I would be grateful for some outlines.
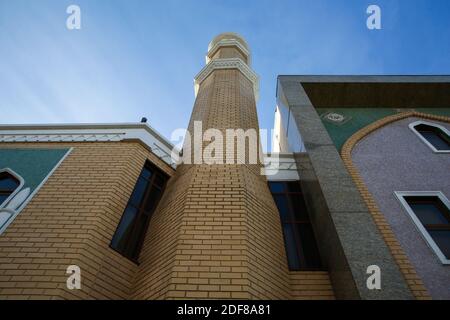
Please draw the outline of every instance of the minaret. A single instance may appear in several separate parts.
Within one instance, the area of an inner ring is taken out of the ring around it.
[[[279,215],[269,190],[265,176],[261,174],[262,165],[259,160],[255,163],[249,163],[249,148],[246,148],[246,158],[244,162],[228,164],[225,158],[233,151],[227,150],[218,156],[223,157],[223,163],[210,164],[206,163],[180,164],[175,175],[170,181],[149,228],[141,257],[141,264],[136,281],[135,298],[219,298],[274,299],[290,298],[289,275]],[[256,108],[258,93],[258,77],[250,67],[251,58],[248,44],[242,37],[234,33],[223,33],[213,39],[209,45],[206,57],[206,65],[195,78],[195,90],[196,98],[188,129],[192,137],[195,125],[201,123],[202,132],[212,128],[222,132],[225,140],[227,129],[259,130]],[[196,152],[201,152],[199,143],[191,146],[184,145],[184,158],[191,156],[192,161]],[[258,133],[257,149],[260,146]]]

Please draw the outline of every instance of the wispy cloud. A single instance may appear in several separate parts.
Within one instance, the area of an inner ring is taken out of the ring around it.
[[[65,1],[0,0],[0,106],[3,123],[86,122],[110,122],[139,121],[141,116],[147,116],[151,124],[169,138],[172,130],[187,125],[194,101],[192,77],[203,67],[208,42],[219,32],[234,31],[242,34],[250,44],[253,56],[253,67],[261,77],[261,98],[257,108],[262,128],[272,128],[277,74],[375,74],[406,73],[441,74],[450,73],[450,43],[444,39],[450,38],[450,2],[444,0],[428,1],[385,0],[367,1],[330,0],[310,1],[213,1],[203,0],[181,1],[112,0],[107,3],[87,0]],[[69,32],[65,27],[66,6],[76,2],[82,9],[82,30]],[[382,31],[370,31],[365,27],[366,7],[374,2],[382,8]]]

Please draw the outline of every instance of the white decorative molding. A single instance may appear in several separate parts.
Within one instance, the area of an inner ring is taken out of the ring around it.
[[[30,188],[25,188],[16,194],[7,205],[5,208],[1,208],[0,211],[0,228],[4,227],[5,225],[5,229],[11,222],[9,220],[16,216],[17,210],[22,203],[27,199],[30,194]],[[17,190],[21,190],[18,187]]]
[[[12,176],[19,181],[19,185],[17,187],[6,200],[0,203],[0,230],[4,230],[11,222],[16,213],[16,210],[25,199],[24,198],[25,193],[28,192],[26,195],[27,197],[29,194],[29,187],[21,191],[26,181],[18,174],[9,168],[5,168],[0,170],[0,172],[7,172]]]
[[[234,46],[238,48],[247,58],[248,64],[249,66],[251,64],[250,61],[251,56],[249,50],[242,45],[241,42],[235,39],[222,39],[211,47],[206,55],[206,63],[208,64],[213,56],[217,51],[219,48],[224,47],[230,47]]]
[[[106,141],[121,141],[125,135],[124,133],[120,134],[101,134],[60,134],[54,133],[56,134],[0,134],[0,142],[89,142],[93,141],[97,142]]]
[[[334,112],[329,112],[322,114],[320,117],[324,120],[330,123],[332,123],[336,125],[341,125],[348,122],[353,117],[349,116],[346,116],[342,114]]]
[[[25,183],[25,180],[18,174],[16,172],[9,168],[2,168],[4,169],[0,169],[0,173],[3,172],[9,173],[12,176],[19,181],[19,185],[3,203],[0,203],[0,209],[1,209],[7,205],[10,200],[14,198],[17,193],[21,190]]]
[[[344,116],[338,113],[328,113],[326,116],[327,119],[334,122],[342,122],[344,120]]]
[[[282,153],[272,152],[272,153],[264,155],[264,173],[268,181],[290,181],[299,180],[299,177],[296,162],[292,153]]]
[[[416,121],[409,124],[409,127],[420,139],[422,141],[435,153],[450,153],[450,150],[439,150],[434,147],[422,134],[415,129],[416,126],[421,124],[431,126],[439,129],[445,134],[450,137],[450,131],[446,128],[443,126],[433,122],[418,120],[420,121]]]
[[[444,254],[429,233],[425,228],[421,222],[407,202],[404,197],[409,196],[434,196],[438,197],[445,206],[450,210],[450,201],[446,197],[441,191],[395,191],[394,193],[396,197],[400,202],[412,220],[417,229],[420,233],[428,245],[438,258],[443,265],[450,265],[450,261]]]
[[[16,194],[6,206],[5,209],[13,210],[14,211],[26,200],[29,195],[31,191],[30,188],[25,188]]]
[[[224,39],[232,39],[240,41],[243,46],[248,49],[248,44],[244,38],[240,34],[233,32],[225,32],[218,35],[209,43],[208,47],[208,51],[210,51],[216,43]]]
[[[253,83],[253,87],[255,96],[255,101],[258,101],[259,97],[259,77],[242,59],[238,58],[228,58],[224,59],[215,59],[209,62],[197,75],[194,79],[194,84],[195,96],[197,96],[200,84],[215,70],[224,69],[238,69],[246,77]]]
[[[0,143],[57,142],[114,142],[132,140],[137,140],[148,147],[154,154],[169,165],[175,168],[177,159],[171,159],[172,149],[176,155],[179,151],[167,140],[146,124],[108,124],[54,125],[50,124],[42,125],[4,125],[0,126]]]

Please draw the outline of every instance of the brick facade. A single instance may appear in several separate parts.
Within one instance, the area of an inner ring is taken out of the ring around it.
[[[279,214],[268,187],[265,176],[260,174],[261,164],[182,164],[175,171],[137,140],[116,142],[28,143],[1,143],[0,148],[33,148],[72,147],[72,151],[25,208],[0,237],[0,299],[177,299],[181,298],[280,299],[333,299],[334,295],[327,272],[290,272],[288,268]],[[202,121],[203,129],[214,128],[223,132],[227,129],[258,129],[253,83],[238,69],[214,70],[200,85],[189,126],[191,133],[195,121]],[[147,159],[171,176],[162,198],[152,217],[139,260],[139,265],[128,260],[109,247],[110,243],[143,165]],[[82,290],[67,290],[66,285],[66,267],[77,264],[81,268]],[[211,59],[240,58],[247,63],[248,57],[235,47],[225,47],[218,50]]]
[[[180,165],[168,186],[159,211],[155,214],[141,255],[142,265],[135,297],[141,299],[214,298],[269,299],[309,298],[332,298],[333,294],[327,273],[305,273],[297,272],[297,277],[288,271],[286,256],[279,215],[267,185],[266,177],[260,174],[261,164],[246,164],[235,165],[219,164]],[[237,69],[214,70],[200,85],[188,129],[192,134],[195,121],[202,121],[202,131],[212,128],[221,130],[224,135],[227,128],[258,129],[258,123],[252,83]],[[212,59],[222,57],[233,58],[233,52],[239,51],[221,47]],[[162,244],[157,229],[163,234],[170,234],[170,238]],[[223,154],[223,163],[227,157]]]
[[[270,194],[264,200],[260,194],[267,191],[264,177],[255,175],[242,166],[192,166],[183,173],[172,178],[151,221],[138,266],[108,247],[144,162],[148,159],[172,176],[175,172],[138,142],[88,143],[2,143],[1,148],[32,148],[73,147],[72,151],[26,207],[0,237],[0,299],[163,299],[186,298],[258,298],[329,299],[334,297],[327,272],[288,272],[278,215]],[[82,290],[67,290],[66,285],[66,267],[77,264],[81,268]],[[273,211],[268,218],[260,213]]]
[[[173,170],[138,142],[112,142],[100,143],[91,143],[14,143],[0,144],[1,148],[73,147],[73,150],[30,202],[0,237],[0,299],[123,299],[130,298],[134,287],[135,276],[139,267],[111,249],[109,245],[145,160],[148,159],[172,176]],[[77,265],[81,267],[82,290],[67,290],[66,285],[66,268],[70,265]]]

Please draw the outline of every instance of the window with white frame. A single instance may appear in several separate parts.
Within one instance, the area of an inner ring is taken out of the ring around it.
[[[394,192],[400,201],[430,247],[435,253],[443,264],[450,264],[450,202],[441,191],[417,192],[410,192]]]
[[[4,229],[8,222],[13,218],[16,213],[15,210],[21,198],[28,195],[29,189],[20,191],[24,185],[25,182],[23,178],[12,170],[8,168],[0,169],[0,234]],[[19,199],[15,198],[19,195]]]
[[[410,124],[409,126],[414,133],[416,133],[421,140],[436,153],[450,153],[450,132],[444,127],[440,125],[434,123],[422,121],[417,121]]]
[[[0,208],[10,199],[21,184],[21,182],[17,176],[13,174],[13,172],[9,170],[5,169],[4,169],[0,171]]]

